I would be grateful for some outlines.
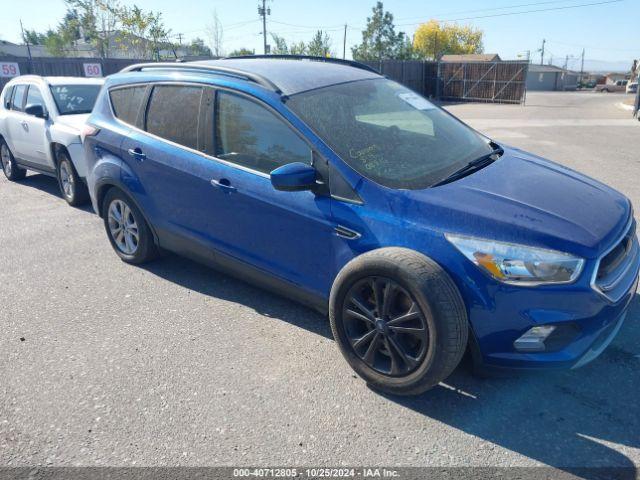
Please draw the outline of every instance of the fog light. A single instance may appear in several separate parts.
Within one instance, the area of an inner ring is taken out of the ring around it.
[[[540,352],[546,350],[545,341],[556,328],[554,325],[547,325],[545,326],[539,326],[533,327],[515,341],[514,346],[518,351],[533,352]]]

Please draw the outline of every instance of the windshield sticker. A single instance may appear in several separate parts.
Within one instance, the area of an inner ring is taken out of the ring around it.
[[[437,108],[425,99],[414,93],[407,92],[398,94],[398,97],[416,109],[421,110],[429,110]]]

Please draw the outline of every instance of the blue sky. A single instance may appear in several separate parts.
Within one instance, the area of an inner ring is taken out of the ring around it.
[[[543,38],[547,38],[547,59],[552,56],[555,64],[563,64],[566,55],[574,56],[569,62],[570,67],[579,69],[579,56],[583,46],[586,50],[587,68],[607,69],[615,65],[631,64],[631,59],[640,57],[640,0],[622,0],[604,4],[562,9],[561,8],[613,0],[460,0],[449,2],[434,0],[386,0],[383,6],[394,14],[399,29],[411,34],[419,22],[435,18],[441,20],[456,20],[462,24],[470,24],[484,31],[485,52],[498,53],[505,59],[515,58],[530,49],[535,60],[539,61],[539,49]],[[186,40],[199,36],[206,40],[206,27],[215,8],[224,27],[224,46],[227,51],[243,46],[256,49],[256,53],[262,53],[261,25],[257,12],[257,0],[135,0],[141,8],[161,11],[166,25],[174,33],[183,33]],[[347,37],[347,56],[351,55],[349,46],[361,41],[361,32],[375,0],[324,0],[320,1],[270,0],[271,15],[268,19],[268,29],[292,41],[308,40],[318,27],[325,29],[331,36],[335,53],[341,56],[344,24],[348,24]],[[20,8],[3,7],[0,19],[0,38],[11,41],[19,40],[19,19],[23,21],[26,28],[42,30],[55,26],[64,13],[64,0],[20,0]],[[558,9],[511,15],[504,14],[544,9]],[[135,2],[128,0],[121,0],[127,5]],[[8,3],[13,0],[1,0],[1,3]]]

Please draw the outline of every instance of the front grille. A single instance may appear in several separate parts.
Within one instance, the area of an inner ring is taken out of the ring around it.
[[[613,301],[619,301],[632,285],[638,274],[638,266],[640,262],[640,248],[636,234],[636,224],[633,220],[629,227],[621,239],[600,259],[593,283],[595,288],[609,299]]]

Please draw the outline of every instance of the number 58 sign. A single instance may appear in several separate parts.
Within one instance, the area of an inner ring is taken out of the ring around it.
[[[18,63],[12,62],[0,62],[0,77],[15,77],[20,75],[20,71]]]
[[[102,71],[101,64],[99,63],[84,63],[83,65],[84,69],[84,73],[86,77],[102,77]]]

